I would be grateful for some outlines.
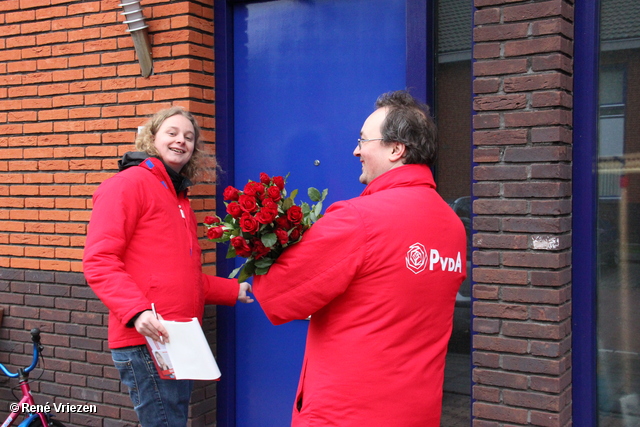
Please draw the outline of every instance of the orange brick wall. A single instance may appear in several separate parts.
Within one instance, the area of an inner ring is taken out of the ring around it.
[[[126,31],[119,0],[84,1],[78,0],[1,0],[0,5],[0,268],[80,272],[82,252],[91,206],[91,195],[102,181],[117,171],[117,159],[131,149],[137,129],[151,113],[171,105],[180,105],[196,114],[203,128],[206,142],[214,141],[213,0],[194,1],[142,0],[141,4],[148,24],[154,64],[154,74],[148,78],[142,78],[131,36]],[[193,207],[202,216],[214,210],[213,185],[200,185],[192,191]],[[204,254],[206,263],[213,263],[214,253],[210,250]],[[204,248],[212,249],[213,245],[203,241]]]

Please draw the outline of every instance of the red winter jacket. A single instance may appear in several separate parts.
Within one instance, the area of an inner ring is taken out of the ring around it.
[[[170,178],[162,162],[155,158],[148,158],[138,165],[130,167],[103,182],[93,195],[93,208],[84,251],[83,268],[87,282],[109,310],[108,347],[115,348],[145,344],[145,338],[134,329],[125,325],[139,312],[150,309],[152,302],[166,321],[196,317],[202,319],[205,304],[235,305],[240,287],[237,281],[202,274],[201,254],[196,231],[197,221],[184,192],[177,196]]]
[[[360,197],[332,204],[325,214],[303,237],[302,241],[286,250],[265,276],[255,276],[253,290],[268,318],[275,324],[311,316],[302,371],[293,412],[292,426],[387,427],[440,427],[440,422],[445,356],[450,335],[456,294],[466,275],[466,237],[462,222],[436,192],[431,170],[424,165],[404,165],[382,174],[369,184]]]

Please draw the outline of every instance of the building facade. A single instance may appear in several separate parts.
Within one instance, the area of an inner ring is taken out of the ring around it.
[[[178,104],[193,112],[201,123],[208,150],[217,155],[221,168],[217,183],[194,186],[190,201],[200,221],[223,206],[215,194],[221,186],[244,182],[273,155],[274,173],[325,179],[335,199],[357,196],[338,172],[326,173],[334,157],[349,156],[358,131],[375,100],[371,93],[407,88],[433,106],[442,148],[435,170],[439,191],[467,225],[470,246],[469,279],[459,293],[445,384],[445,413],[476,427],[521,426],[635,426],[640,424],[640,345],[636,304],[640,302],[640,225],[636,209],[640,200],[638,118],[640,95],[640,4],[619,0],[328,0],[313,1],[141,0],[153,73],[145,77],[145,41],[141,31],[128,31],[125,0],[3,0],[0,4],[0,309],[0,362],[15,368],[30,361],[29,329],[37,327],[43,331],[44,371],[33,387],[36,401],[96,405],[97,414],[58,414],[59,420],[75,426],[135,426],[135,414],[111,361],[106,342],[107,311],[83,280],[81,260],[93,193],[99,184],[117,171],[117,160],[132,147],[138,127],[158,109]],[[260,310],[256,305],[234,309],[206,308],[205,328],[224,375],[220,383],[199,382],[193,394],[190,417],[192,426],[267,426],[288,415],[299,370],[296,364],[304,322],[273,332],[246,310]],[[209,274],[228,274],[230,265],[200,229],[203,264]],[[0,408],[8,408],[15,383],[0,378]],[[282,384],[270,377],[282,368]]]

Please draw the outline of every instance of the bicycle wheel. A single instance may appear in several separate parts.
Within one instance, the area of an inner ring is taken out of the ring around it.
[[[64,424],[59,421],[55,419],[50,419],[49,422],[49,427],[66,427],[65,424]],[[42,420],[41,422],[40,418],[36,418],[29,426],[30,427],[43,427]]]

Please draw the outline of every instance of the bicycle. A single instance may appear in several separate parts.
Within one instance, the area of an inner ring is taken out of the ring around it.
[[[32,337],[33,347],[33,356],[32,363],[26,368],[19,368],[17,373],[12,373],[0,362],[0,370],[7,376],[11,378],[19,378],[19,385],[22,392],[22,397],[18,403],[12,403],[10,406],[10,414],[0,427],[7,427],[12,425],[21,414],[27,415],[26,419],[21,422],[17,427],[65,427],[64,424],[52,418],[54,415],[49,412],[44,411],[46,405],[36,405],[29,385],[29,373],[37,366],[43,347],[40,341],[40,330],[35,328],[30,331]]]

